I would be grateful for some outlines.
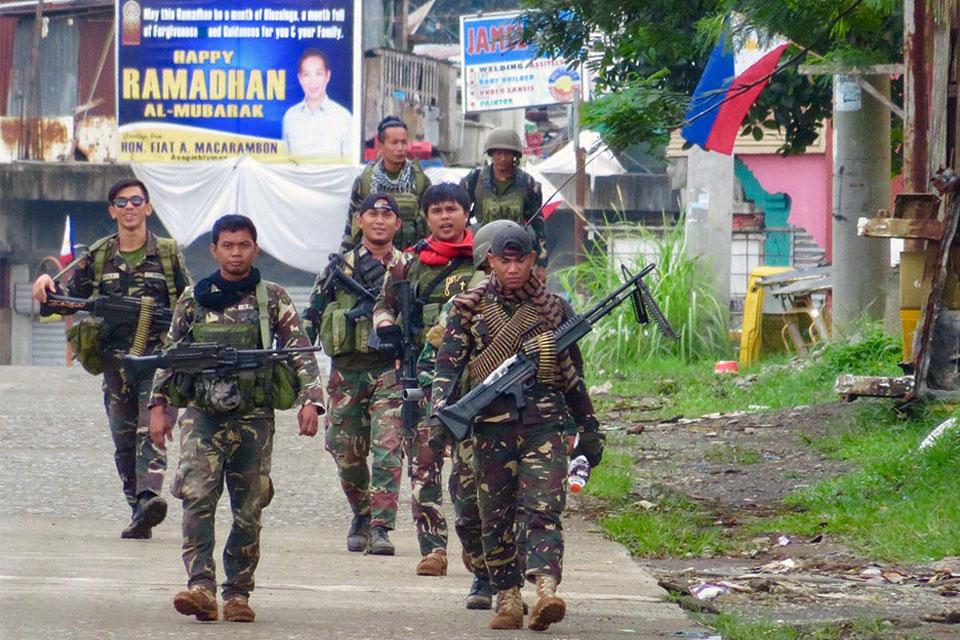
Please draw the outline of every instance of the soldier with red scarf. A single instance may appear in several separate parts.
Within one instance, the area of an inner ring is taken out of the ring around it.
[[[451,183],[442,183],[425,190],[421,201],[430,235],[418,243],[387,271],[381,295],[374,308],[373,319],[381,343],[401,344],[400,304],[393,284],[409,280],[413,300],[411,317],[417,353],[422,348],[427,330],[435,324],[441,308],[446,301],[466,290],[474,271],[472,259],[473,235],[467,227],[469,199],[464,189]],[[441,478],[443,451],[430,443],[430,429],[421,422],[407,452],[411,458],[412,510],[422,557],[416,568],[417,575],[434,576],[446,575],[447,524],[441,510],[442,498]]]

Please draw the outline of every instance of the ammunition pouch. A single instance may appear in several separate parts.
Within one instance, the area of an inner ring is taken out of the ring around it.
[[[272,375],[267,375],[267,365],[256,370],[238,371],[203,372],[194,376],[192,402],[199,410],[212,415],[223,415],[233,413],[245,413],[257,408],[269,408],[272,401]],[[244,323],[217,323],[195,322],[191,331],[196,342],[210,342],[239,349],[259,348],[259,328],[255,325]],[[198,312],[197,318],[205,317],[202,312]]]
[[[169,379],[165,392],[169,404],[176,407],[183,408],[187,406],[196,393],[194,393],[195,375],[184,372],[175,372]]]
[[[324,352],[331,357],[341,356],[356,352],[367,353],[371,351],[368,341],[372,328],[372,321],[368,316],[353,321],[347,315],[352,307],[346,307],[342,303],[348,298],[352,301],[352,297],[344,295],[344,300],[338,299],[331,301],[324,310],[320,324],[319,336]]]
[[[281,361],[273,364],[271,379],[271,402],[273,409],[284,410],[294,407],[300,393],[300,381],[296,371],[287,361]],[[309,353],[305,356],[312,357]]]
[[[66,330],[66,336],[75,358],[89,374],[98,375],[103,372],[103,361],[100,340],[103,324],[103,318],[90,315],[82,318]]]

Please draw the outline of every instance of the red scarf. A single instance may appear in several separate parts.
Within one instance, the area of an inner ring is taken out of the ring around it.
[[[425,241],[427,246],[419,252],[419,258],[422,263],[428,266],[445,266],[453,259],[457,257],[464,257],[471,258],[473,253],[473,234],[467,227],[464,238],[461,242],[448,242],[435,239],[432,235],[427,237]]]

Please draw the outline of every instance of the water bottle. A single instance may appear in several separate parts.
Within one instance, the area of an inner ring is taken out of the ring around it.
[[[591,470],[590,465],[585,456],[580,455],[570,461],[568,468],[568,472],[567,481],[570,492],[575,493],[579,493],[588,480],[590,475]]]

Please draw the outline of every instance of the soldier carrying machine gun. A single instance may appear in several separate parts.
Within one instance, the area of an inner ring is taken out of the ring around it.
[[[518,408],[524,406],[523,393],[526,385],[537,373],[537,354],[522,351],[508,358],[482,381],[454,404],[440,409],[437,413],[439,420],[460,440],[466,436],[479,412],[500,396],[513,396]],[[588,311],[574,316],[557,329],[553,334],[554,354],[565,350],[589,333],[594,325],[627,299],[631,298],[637,321],[642,324],[649,323],[651,315],[663,334],[673,340],[677,336],[653,298],[643,279],[656,265],[650,264],[634,276],[626,268],[622,267],[626,282]]]

